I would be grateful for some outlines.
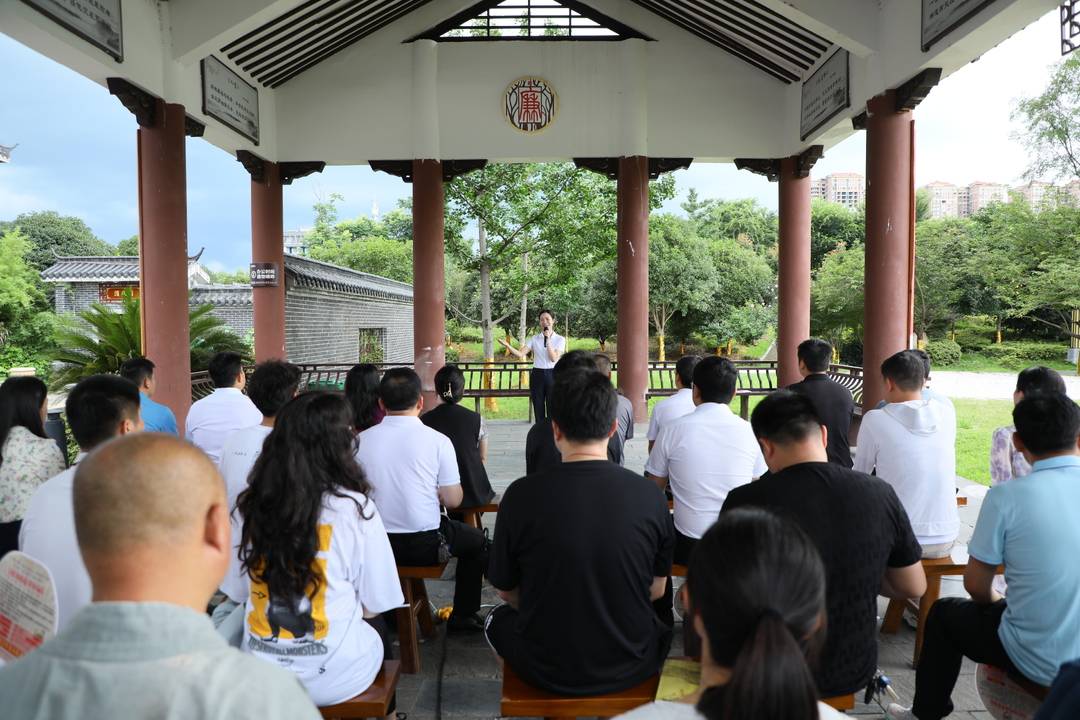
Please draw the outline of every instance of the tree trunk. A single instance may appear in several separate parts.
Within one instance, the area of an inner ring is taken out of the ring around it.
[[[527,328],[528,288],[528,251],[522,254],[523,273],[525,278],[522,293],[519,327],[519,344],[525,344]]]
[[[486,252],[487,248],[487,236],[483,220],[478,218],[478,251],[481,259],[480,270],[481,302],[481,320],[483,360],[494,358],[494,349],[493,330],[491,306],[491,264]]]

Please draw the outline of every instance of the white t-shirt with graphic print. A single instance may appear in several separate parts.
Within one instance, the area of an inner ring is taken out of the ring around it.
[[[383,662],[383,644],[376,630],[363,620],[364,608],[370,613],[386,612],[404,604],[394,558],[382,520],[373,502],[358,493],[346,493],[347,497],[324,496],[324,506],[318,523],[319,551],[315,557],[326,579],[315,595],[293,599],[269,597],[266,586],[247,577],[242,580],[248,588],[223,588],[231,598],[246,597],[245,635],[242,650],[289,670],[302,680],[316,705],[323,706],[343,702],[368,689]],[[360,502],[367,519],[360,517],[354,498]],[[227,577],[230,586],[237,581]]]

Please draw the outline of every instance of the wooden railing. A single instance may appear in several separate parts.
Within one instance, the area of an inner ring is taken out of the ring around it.
[[[474,362],[456,363],[465,376],[465,397],[473,398],[478,412],[481,399],[488,397],[530,397],[528,378],[531,363],[497,361],[492,363]],[[739,373],[736,393],[740,403],[740,413],[744,418],[749,416],[749,397],[766,395],[776,389],[776,361],[755,361],[735,360]],[[346,373],[354,366],[350,363],[335,364],[299,364],[302,374],[300,391],[315,390],[343,391]],[[663,397],[675,394],[675,361],[649,361],[649,397]],[[857,414],[861,413],[863,371],[861,367],[842,365],[830,365],[828,376],[852,391]],[[207,371],[192,373],[192,401],[198,400],[212,393],[214,388]],[[410,363],[374,363],[381,371],[394,367],[411,367]],[[617,373],[619,363],[613,362],[613,371]],[[244,370],[250,374],[252,367],[248,366]]]

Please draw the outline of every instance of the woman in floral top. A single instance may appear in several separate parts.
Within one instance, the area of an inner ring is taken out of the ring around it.
[[[47,387],[36,377],[12,377],[0,384],[0,558],[9,551],[18,549],[18,538],[21,522],[30,499],[38,487],[47,480],[65,469],[65,461],[56,443],[45,435],[44,426],[47,410]]]
[[[998,485],[1012,479],[1029,475],[1032,469],[1021,453],[1016,450],[1013,444],[1014,425],[995,429],[993,434],[990,457],[990,469],[993,485]],[[1042,392],[1052,392],[1065,393],[1066,389],[1064,381],[1058,372],[1046,366],[1031,366],[1018,374],[1017,386],[1013,396],[1014,404],[1018,402],[1028,394]]]

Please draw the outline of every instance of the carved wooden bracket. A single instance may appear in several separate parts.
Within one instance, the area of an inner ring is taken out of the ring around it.
[[[617,180],[619,172],[619,158],[611,157],[600,157],[598,158],[574,158],[575,165],[580,168],[586,169],[605,176],[610,180]],[[655,180],[662,174],[688,168],[692,162],[694,158],[659,158],[649,157],[648,162],[649,179]]]
[[[473,171],[485,168],[487,163],[487,159],[474,159],[470,160],[443,160],[443,178],[444,182],[451,182],[456,176],[467,174]]]
[[[771,159],[763,158],[759,159],[743,158],[736,158],[734,162],[737,169],[741,170],[745,169],[753,173],[763,175],[771,182],[779,181],[781,169],[779,159]]]
[[[942,68],[926,68],[917,75],[904,83],[896,90],[895,99],[895,109],[897,113],[909,112],[921,103],[928,95],[931,89],[939,83],[942,72]]]
[[[486,167],[487,159],[468,159],[464,160],[442,160],[443,182],[450,182],[456,177]],[[411,183],[413,179],[413,160],[372,160],[368,162],[372,170],[384,172],[401,178],[407,183]]]
[[[108,77],[107,84],[110,94],[116,96],[121,102],[136,118],[139,125],[143,127],[154,127],[156,122],[156,114],[158,97],[140,88],[123,78],[115,77]]]
[[[205,124],[189,116],[185,116],[185,135],[191,137],[203,137],[205,130]]]
[[[851,118],[852,125],[855,130],[865,130],[867,125],[867,112],[863,110],[863,112]]]
[[[649,175],[650,179],[655,180],[661,175],[681,169],[688,169],[694,158],[657,158],[649,157]]]
[[[413,179],[413,160],[372,160],[368,162],[372,170],[384,172],[401,178],[407,183],[411,183]]]
[[[314,173],[323,171],[325,167],[326,163],[322,161],[294,161],[280,163],[280,181],[282,185],[290,185],[294,179],[302,178]]]
[[[265,167],[266,161],[250,152],[245,150],[237,150],[236,154],[236,158],[244,167],[249,173],[253,182],[258,183],[263,183],[266,179],[266,174]]]
[[[798,157],[798,165],[797,176],[801,178],[809,177],[810,171],[817,161],[823,157],[823,145],[813,145],[804,150]]]
[[[596,158],[575,158],[573,159],[576,166],[605,176],[610,180],[616,180],[618,177],[618,158],[609,158],[600,157]]]

